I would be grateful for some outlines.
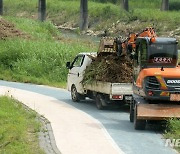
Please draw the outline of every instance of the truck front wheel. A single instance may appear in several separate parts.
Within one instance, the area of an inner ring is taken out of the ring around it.
[[[137,130],[144,130],[146,126],[146,120],[141,120],[137,119],[137,106],[135,103],[134,114],[134,128]]]
[[[71,97],[73,102],[79,102],[80,100],[80,94],[78,93],[76,88],[74,84],[71,88]]]
[[[102,110],[104,109],[103,103],[103,99],[101,95],[102,94],[97,94],[96,97],[96,105],[97,109]]]

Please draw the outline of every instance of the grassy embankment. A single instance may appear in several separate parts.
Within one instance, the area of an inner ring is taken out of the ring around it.
[[[83,43],[79,40],[65,40],[59,36],[61,35],[56,29],[50,22],[40,23],[30,19],[17,18],[11,17],[7,17],[5,18],[15,24],[17,28],[21,30],[31,37],[26,39],[18,38],[10,38],[6,40],[0,40],[0,79],[4,79],[8,80],[24,82],[30,82],[40,84],[44,84],[56,86],[64,86],[65,84],[67,74],[67,70],[65,66],[67,61],[72,59],[78,52],[93,50],[92,44],[88,42]]]
[[[18,102],[17,101],[4,96],[5,97],[0,97],[0,126],[0,153],[4,154],[6,153],[11,154],[15,153],[22,154],[43,154],[44,152],[40,149],[39,144],[37,133],[39,132],[40,128],[40,123],[35,120],[36,116],[36,114],[32,112],[24,110],[23,106]]]
[[[107,3],[96,3],[100,0],[93,0],[89,2],[89,28],[97,30],[103,30],[107,29],[117,22],[117,21],[124,22],[126,26],[120,25],[124,28],[129,28],[133,31],[138,31],[142,29],[147,26],[154,26],[160,35],[167,35],[172,31],[179,28],[180,23],[179,18],[180,20],[180,4],[179,0],[170,0],[170,12],[164,12],[160,11],[161,0],[153,0],[149,1],[137,0],[129,0],[130,12],[125,12],[120,6],[119,1],[117,1],[117,4]],[[69,23],[75,27],[79,26],[78,25],[79,15],[79,0],[52,0],[47,2],[47,16],[49,21],[50,19],[54,23],[58,25],[60,24]],[[5,9],[5,15],[20,16],[35,18],[37,19],[37,0],[25,1],[27,0],[13,0],[13,3],[11,2],[12,0],[7,0],[4,5]],[[180,35],[180,30],[176,30],[173,35]],[[140,23],[136,23],[137,20]]]
[[[0,41],[1,48],[0,55],[0,68],[1,72],[0,78],[18,81],[61,86],[65,84],[67,71],[65,68],[65,62],[73,57],[77,52],[93,50],[89,43],[82,43],[82,40],[78,41],[63,40],[57,41],[57,39],[61,34],[55,29],[51,23],[39,23],[29,19],[22,19],[10,17],[5,17],[10,21],[16,24],[18,28],[26,32],[32,36],[32,38],[27,40],[18,39],[6,41]],[[89,1],[89,27],[98,30],[103,30],[112,26],[112,23],[116,23],[118,20],[123,23],[122,28],[131,27],[133,31],[137,31],[147,26],[155,24],[155,26],[159,34],[165,35],[171,31],[176,30],[172,35],[180,35],[180,29],[178,29],[180,24],[180,11],[178,10],[180,7],[178,0],[174,0],[170,1],[170,5],[171,11],[167,12],[161,12],[160,9],[161,0],[144,1],[142,0],[130,0],[130,9],[129,14],[121,9],[118,3],[115,5],[111,3],[98,3],[94,1]],[[79,1],[75,0],[71,1],[67,0],[54,0],[50,1],[47,1],[47,18],[57,24],[62,24],[66,22],[70,22],[76,26],[78,25],[79,11]],[[37,0],[28,1],[24,0],[12,0],[14,1],[8,0],[4,2],[4,7],[5,15],[24,17],[29,17],[37,20]],[[137,25],[136,21],[140,21]]]

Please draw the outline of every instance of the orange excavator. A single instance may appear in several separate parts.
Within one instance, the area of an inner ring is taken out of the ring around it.
[[[108,52],[107,48],[112,48],[111,52],[115,53],[119,56],[128,56],[133,57],[133,99],[130,105],[130,121],[135,123],[134,124],[135,129],[145,129],[147,120],[163,120],[174,117],[176,118],[180,118],[180,67],[177,66],[178,60],[178,50],[177,46],[178,42],[175,38],[171,38],[157,37],[157,36],[153,28],[147,28],[138,34],[132,33],[123,42],[121,38],[115,38],[108,46],[104,45],[104,50],[102,50],[103,43],[100,44],[99,52]]]
[[[119,38],[115,38],[113,43],[114,51],[120,56],[132,53],[134,50],[135,52],[136,46],[136,42],[137,38],[144,37],[150,37],[152,42],[156,40],[155,39],[157,36],[155,32],[154,28],[150,27],[148,27],[141,32],[136,34],[137,33],[130,33],[128,38],[123,41]]]

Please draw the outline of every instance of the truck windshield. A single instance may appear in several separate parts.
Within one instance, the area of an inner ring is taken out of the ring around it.
[[[177,45],[175,44],[160,44],[154,43],[149,46],[149,63],[157,65],[161,65],[162,67],[162,64],[166,66],[176,66],[177,60]]]

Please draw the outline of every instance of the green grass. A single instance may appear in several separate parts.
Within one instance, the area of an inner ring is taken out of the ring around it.
[[[129,0],[129,12],[124,11],[120,5],[120,0],[88,0],[89,16],[89,23],[88,27],[93,30],[98,31],[103,31],[113,27],[114,23],[120,22],[124,24],[119,26],[119,33],[114,32],[113,36],[117,36],[121,35],[126,38],[129,32],[129,31],[134,32],[139,32],[143,29],[148,26],[152,26],[156,29],[158,36],[169,36],[172,30],[177,32],[175,32],[179,37],[180,30],[179,32],[180,18],[180,4],[179,0],[170,0],[170,11],[162,12],[160,9],[162,0],[153,0],[149,1],[139,0]],[[79,23],[79,8],[80,4],[79,0],[52,0],[47,2],[47,20],[57,25],[61,25],[62,24],[67,23],[73,27],[78,27]],[[4,3],[4,15],[7,16],[26,17],[31,18],[36,20],[38,19],[38,15],[37,11],[38,7],[38,1],[36,0],[26,1],[28,0],[6,0]],[[99,3],[103,1],[105,3]],[[178,36],[178,42],[180,39]]]
[[[61,35],[53,25],[51,22],[45,22],[43,23],[35,21],[31,19],[19,18],[9,17],[5,18],[10,21],[16,25],[16,27],[20,29],[31,37],[28,39],[23,39],[19,38],[9,39],[5,41],[0,39],[0,79],[4,79],[8,80],[26,82],[31,82],[39,84],[43,84],[52,85],[59,87],[65,86],[67,75],[66,62],[70,61],[74,58],[77,53],[87,51],[92,51],[93,47],[91,43],[84,42],[78,39],[72,40],[71,39],[67,40],[61,37]]]
[[[165,22],[163,21],[169,22],[175,25],[180,22],[178,19],[180,18],[180,4],[179,0],[170,0],[170,9],[175,8],[174,10],[167,12],[161,12],[160,9],[161,4],[161,0],[143,1],[145,0],[130,0],[129,2],[130,12],[128,13],[123,10],[120,6],[119,1],[117,1],[117,4],[107,3],[99,3],[98,0],[89,1],[88,8],[89,6],[89,16],[90,24],[96,24],[91,22],[96,21],[99,25],[103,20],[108,26],[108,22],[116,22],[116,20],[130,21],[135,20],[148,21],[155,22],[160,21]],[[79,0],[52,0],[47,2],[47,17],[52,21],[57,24],[61,24],[65,22],[74,22],[78,25],[79,15]],[[5,9],[5,15],[20,16],[30,17],[33,18],[37,18],[37,0],[33,0],[29,1],[25,0],[6,0],[4,5]]]
[[[122,35],[121,31],[128,33],[127,28],[131,31],[138,32],[148,26],[154,26],[159,36],[169,36],[171,31],[177,30],[176,33],[178,34],[180,33],[179,29],[180,21],[180,4],[179,0],[170,0],[170,11],[166,11],[164,12],[160,11],[161,3],[162,0],[153,0],[149,1],[139,0],[129,0],[129,12],[124,11],[120,5],[121,5],[119,0],[88,0],[89,23],[88,27],[95,31],[100,30],[104,31],[112,27],[112,25],[118,21],[123,22],[126,27],[120,28],[120,35]],[[59,25],[67,23],[73,27],[78,27],[79,23],[79,15],[80,11],[79,10],[80,4],[79,0],[52,0],[47,2],[47,20],[52,21],[54,24]],[[28,0],[8,0],[4,2],[4,15],[7,16],[25,17],[32,18],[37,20],[38,16],[37,10],[38,8],[38,1],[36,0],[26,1]],[[115,36],[119,35],[115,31]],[[99,3],[103,1],[105,3]],[[134,21],[140,21],[138,23]]]
[[[5,97],[0,97],[0,148],[0,153],[5,154],[16,154],[14,153],[23,154],[39,154],[44,153],[40,148],[39,146],[37,133],[39,132],[40,128],[40,123],[35,120],[36,116],[36,114],[35,113],[24,110],[24,109],[21,103],[17,102],[17,101],[4,96]]]
[[[168,127],[166,133],[164,134],[165,138],[170,139],[180,139],[180,120],[178,119],[170,119],[168,122]],[[176,147],[175,149],[179,151],[177,152],[180,152],[180,147]]]
[[[60,86],[65,85],[67,75],[67,70],[65,66],[66,61],[71,61],[78,52],[91,51],[96,49],[95,45],[92,44],[81,39],[71,39],[69,40],[62,38],[60,32],[53,26],[52,22],[48,21],[43,23],[30,19],[5,16],[6,19],[14,23],[16,27],[27,33],[32,38],[23,40],[21,39],[15,39],[6,41],[0,40],[0,79],[7,79],[15,81],[30,82],[41,84]],[[89,16],[90,26],[97,30],[102,30],[106,29],[112,25],[112,23],[118,20],[126,24],[125,25],[122,30],[124,31],[128,23],[133,31],[137,31],[147,26],[155,26],[159,34],[163,34],[179,27],[180,23],[180,11],[160,12],[159,6],[161,1],[148,1],[138,0],[139,4],[134,0],[130,0],[130,10],[128,13],[120,8],[119,4],[115,5],[111,3],[97,3],[93,1],[89,1]],[[79,1],[51,0],[53,1],[47,1],[47,9],[48,19],[57,24],[67,22],[78,23],[79,13]],[[15,0],[7,0],[4,5],[5,7],[5,15],[8,15],[26,17],[37,18],[37,1],[35,0],[30,1],[22,0],[23,1]],[[170,3],[177,2],[177,0],[174,0]],[[134,22],[139,20],[140,24]]]
[[[0,79],[7,79],[15,81],[29,82],[59,86],[65,85],[67,70],[65,66],[66,61],[70,61],[78,52],[91,51],[97,49],[94,45],[81,39],[72,39],[68,40],[62,38],[60,32],[54,27],[52,23],[61,24],[65,22],[70,22],[76,26],[78,25],[79,13],[79,1],[75,0],[71,1],[67,0],[57,0],[47,1],[47,15],[48,21],[43,23],[33,20],[37,18],[37,0],[28,1],[24,0],[8,0],[4,2],[5,18],[14,23],[16,27],[27,33],[32,38],[23,40],[21,39],[15,39],[6,41],[0,40]],[[177,8],[173,11],[165,12],[160,11],[161,0],[144,1],[142,0],[129,0],[130,7],[130,11],[126,12],[120,8],[119,0],[117,4],[107,3],[99,3],[95,0],[89,1],[89,26],[97,30],[104,30],[113,25],[111,24],[118,20],[125,24],[122,29],[123,32],[126,28],[128,24],[132,30],[137,32],[147,26],[155,26],[156,30],[160,35],[163,34],[167,36],[169,31],[179,28],[180,22],[180,12]],[[178,0],[173,0],[169,2],[171,7],[175,2],[178,8],[179,5]],[[34,18],[33,19],[21,18],[18,18],[14,16]],[[7,15],[10,15],[14,17],[5,16]],[[140,21],[137,25],[136,21]]]

